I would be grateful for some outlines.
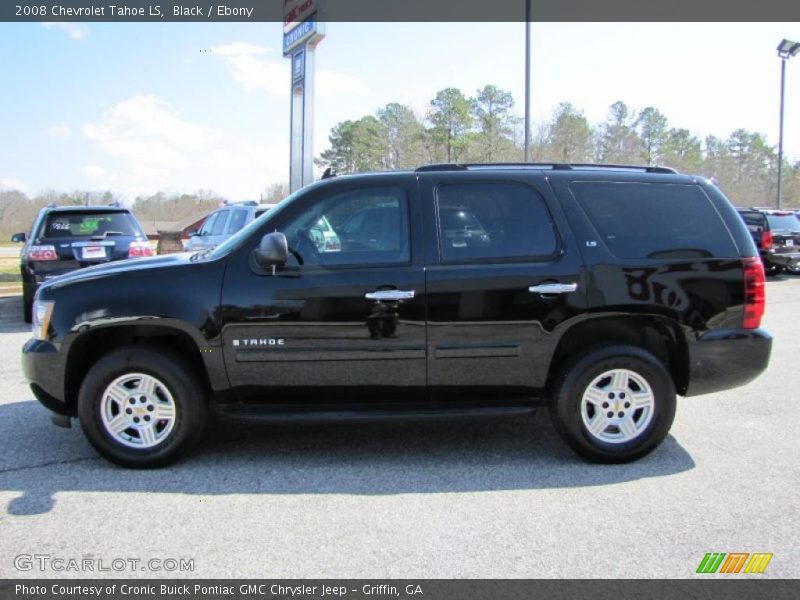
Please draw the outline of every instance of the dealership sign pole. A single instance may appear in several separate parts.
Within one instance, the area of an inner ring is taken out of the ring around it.
[[[323,4],[325,0],[284,0],[284,16],[283,51],[284,57],[291,59],[290,98],[290,191],[294,192],[313,181],[313,131],[314,95],[315,51],[318,44],[324,37]]]

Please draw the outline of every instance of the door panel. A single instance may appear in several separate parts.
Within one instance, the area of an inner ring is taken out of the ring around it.
[[[580,317],[585,308],[580,256],[566,228],[559,208],[553,203],[545,183],[529,175],[524,189],[510,190],[516,199],[508,201],[508,212],[492,219],[492,211],[502,211],[507,178],[489,176],[479,181],[453,173],[427,176],[421,182],[421,193],[437,198],[431,205],[438,231],[426,232],[426,247],[437,249],[427,253],[426,285],[428,301],[428,385],[431,396],[507,394],[531,395],[545,385],[548,368],[558,338],[567,325]],[[552,295],[529,291],[529,287],[552,283],[577,284],[576,290]],[[443,216],[444,211],[453,211],[454,207],[464,213],[460,218],[467,232],[445,229],[454,221],[453,215]],[[536,210],[527,215],[521,202],[535,203]],[[460,194],[462,184],[465,190],[472,185],[483,187],[474,192]],[[442,193],[446,186],[455,186],[456,192]],[[520,231],[520,222],[528,228]]]
[[[425,282],[421,256],[417,256],[411,243],[418,224],[414,181],[402,180],[388,192],[365,191],[343,186],[326,185],[327,193],[310,193],[307,199],[298,198],[296,210],[281,211],[282,220],[267,220],[263,233],[277,230],[286,233],[291,251],[300,256],[274,274],[261,271],[248,256],[257,239],[229,259],[222,301],[224,356],[231,384],[242,392],[250,392],[268,402],[297,397],[316,402],[346,399],[390,400],[424,392],[426,363]],[[380,246],[371,247],[369,238],[352,231],[350,237],[343,235],[342,224],[353,220],[351,212],[379,210],[403,210],[402,219],[386,220],[394,227],[402,227],[402,235],[381,236]],[[402,299],[386,298],[386,291],[405,291]],[[326,235],[313,235],[323,221]],[[383,291],[377,297],[367,298],[367,294]],[[391,196],[405,198],[399,205]]]

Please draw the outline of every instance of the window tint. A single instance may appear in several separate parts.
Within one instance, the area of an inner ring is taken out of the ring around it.
[[[233,234],[237,232],[242,229],[245,223],[247,215],[247,210],[233,210],[231,215],[227,229],[227,234]]]
[[[134,236],[140,233],[138,228],[128,212],[106,212],[100,213],[88,212],[52,212],[47,215],[43,225],[43,237],[50,238],[73,237],[87,237],[104,235],[109,236],[115,235]]]
[[[767,218],[769,222],[772,231],[788,231],[793,232],[800,231],[800,221],[792,214],[783,215],[767,214]]]
[[[218,213],[217,219],[210,231],[210,235],[216,236],[222,234],[230,212],[229,210],[223,210]]]
[[[408,262],[410,258],[409,241],[408,206],[405,194],[402,190],[394,188],[383,188],[352,191],[336,195],[319,201],[283,227],[291,249],[300,255],[303,265],[350,265],[395,263]]]
[[[508,259],[550,256],[556,251],[557,243],[554,225],[543,200],[532,188],[518,184],[497,183],[493,184],[464,184],[440,186],[437,190],[437,207],[442,261]]]
[[[698,186],[674,184],[611,182],[576,182],[570,185],[573,193],[583,206],[606,245],[617,256],[623,258],[678,258],[737,257],[738,252],[724,223],[706,195]]]
[[[742,217],[751,233],[759,233],[763,232],[767,224],[765,215],[759,213],[751,212],[749,213],[739,213]]]

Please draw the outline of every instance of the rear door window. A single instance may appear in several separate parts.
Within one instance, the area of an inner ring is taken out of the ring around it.
[[[621,258],[641,258],[656,259],[685,258],[738,257],[738,252],[727,227],[709,199],[698,185],[627,182],[575,182],[569,187],[588,215],[601,238],[612,253]]]
[[[554,224],[543,199],[537,192],[528,186],[512,183],[477,183],[473,184],[447,184],[439,186],[436,191],[439,237],[441,257],[442,262],[525,260],[551,256],[556,252],[558,243]]]

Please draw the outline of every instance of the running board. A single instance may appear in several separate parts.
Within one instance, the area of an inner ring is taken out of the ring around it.
[[[529,415],[536,411],[536,407],[530,404],[491,406],[461,406],[436,408],[368,407],[363,406],[343,408],[326,407],[306,408],[288,408],[284,405],[279,407],[267,405],[222,404],[216,406],[217,414],[224,419],[240,421],[277,422],[342,421],[370,421],[389,420],[470,418]]]

